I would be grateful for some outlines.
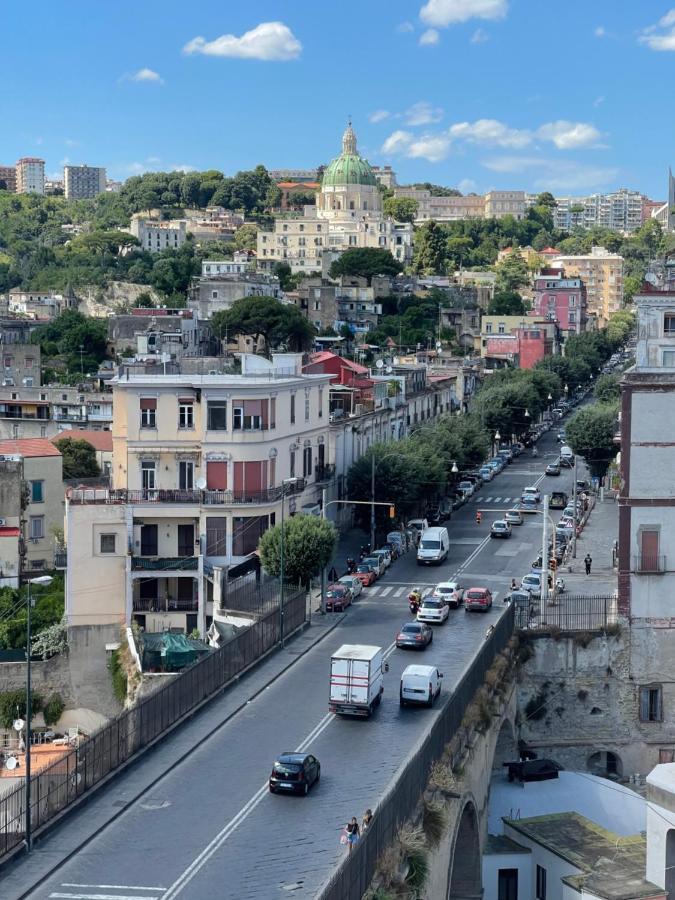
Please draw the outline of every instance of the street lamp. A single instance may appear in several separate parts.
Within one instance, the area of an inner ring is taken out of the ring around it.
[[[459,471],[456,461],[453,461],[453,465],[452,466],[451,471],[453,474],[457,474]]]
[[[285,487],[294,485],[300,480],[296,477],[292,477],[281,480],[281,528],[280,551],[280,564],[279,568],[280,574],[280,600],[279,621],[280,645],[283,649],[284,643],[284,546],[285,534],[284,530],[285,516]]]
[[[27,852],[31,851],[32,845],[31,822],[31,744],[32,740],[31,719],[31,613],[32,606],[31,584],[47,586],[53,582],[52,576],[45,575],[29,579],[27,583],[27,622],[26,655],[27,664],[26,673],[26,752],[25,787],[25,844]]]

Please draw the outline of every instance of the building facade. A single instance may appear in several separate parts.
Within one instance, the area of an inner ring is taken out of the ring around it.
[[[4,166],[0,165],[0,190],[4,190],[8,192],[15,193],[17,189],[17,185],[16,166]]]
[[[136,308],[129,313],[111,316],[108,320],[108,339],[115,353],[132,352],[137,359],[152,357],[171,359],[180,359],[187,356],[196,357],[208,355],[210,348],[210,331],[206,323],[200,322],[196,314],[190,309],[150,308]]]
[[[73,166],[67,164],[64,168],[64,192],[66,199],[88,199],[93,198],[106,191],[106,169],[102,167],[93,167],[86,165]]]
[[[603,247],[593,247],[590,254],[582,255],[558,255],[551,263],[551,268],[562,268],[568,278],[580,278],[585,283],[587,302],[587,314],[595,316],[600,326],[606,324],[612,314],[622,308],[624,294],[623,257],[610,252]]]
[[[556,197],[556,206],[553,210],[554,227],[569,231],[577,227],[587,228],[602,227],[621,232],[630,233],[640,228],[644,221],[644,202],[646,198],[640,192],[623,189],[606,194],[595,194],[584,197]]]
[[[524,191],[508,191],[494,190],[485,194],[485,218],[501,218],[508,215],[518,219],[524,218],[526,210],[526,195]]]
[[[233,271],[211,272],[192,279],[188,292],[188,305],[200,319],[210,319],[214,313],[229,309],[235,301],[252,296],[263,296],[281,299],[282,295],[279,279],[276,275],[251,271],[251,263],[229,262],[204,262],[201,270],[230,267]]]
[[[81,428],[96,430],[110,428],[112,424],[112,393],[86,390],[61,385],[38,388],[22,387],[0,387],[0,439],[7,440],[44,438],[49,439],[63,431]]]
[[[185,243],[187,232],[187,224],[185,220],[161,221],[140,216],[133,215],[129,231],[138,239],[142,249],[148,252],[159,252],[166,249],[178,249]]]
[[[433,196],[429,189],[402,186],[394,188],[394,197],[416,200],[417,206],[416,223],[431,220],[442,222],[485,217],[485,196],[471,194],[464,196]]]
[[[585,283],[579,278],[566,278],[561,272],[554,270],[544,270],[534,281],[534,291],[532,305],[532,314],[557,323],[563,338],[584,332],[587,320],[586,309],[587,301]]]
[[[41,353],[39,344],[27,344],[15,342],[6,343],[3,334],[0,343],[0,352],[2,368],[2,387],[39,387],[41,383]]]
[[[18,160],[16,164],[16,189],[17,193],[29,193],[44,194],[45,188],[45,163],[43,159],[32,157],[25,157]]]
[[[382,305],[376,301],[378,294],[376,286],[367,284],[367,279],[345,276],[341,276],[336,284],[327,282],[319,278],[313,279],[305,279],[297,289],[297,305],[319,332],[331,329],[338,331],[345,325],[355,334],[365,334],[377,326],[382,310]]]

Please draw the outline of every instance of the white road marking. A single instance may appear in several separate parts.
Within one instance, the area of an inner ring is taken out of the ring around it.
[[[487,497],[489,498],[486,498],[485,502],[492,502],[493,498],[491,497]]]
[[[387,587],[382,590],[382,591],[380,595],[381,597],[385,597],[386,596],[391,592],[393,588],[391,587]]]
[[[474,502],[481,502],[485,499],[484,498],[483,496],[479,496]]]
[[[60,887],[83,888],[90,888],[116,890],[152,891],[164,892],[168,889],[158,886],[147,887],[134,885],[91,884],[73,883],[62,883]]]
[[[400,587],[402,588],[399,588],[395,591],[393,596],[395,597],[399,597],[400,596],[405,592],[405,587]]]
[[[494,500],[495,503],[497,503],[501,502],[502,498],[500,497],[495,497]]]
[[[368,592],[372,597],[372,595],[377,593],[380,589],[381,588],[377,585],[370,587]]]
[[[146,894],[142,896],[138,895],[106,894],[90,893],[52,892],[48,897],[63,900],[158,900],[159,895],[150,895]]]

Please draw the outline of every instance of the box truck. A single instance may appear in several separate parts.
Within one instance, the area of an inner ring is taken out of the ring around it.
[[[369,717],[375,707],[379,705],[383,691],[383,675],[387,668],[383,660],[383,651],[381,647],[369,645],[359,645],[345,644],[332,654],[331,661],[329,711],[341,715]]]

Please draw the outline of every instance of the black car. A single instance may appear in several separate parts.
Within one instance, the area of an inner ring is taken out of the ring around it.
[[[312,785],[319,782],[321,770],[319,762],[313,755],[302,753],[284,752],[275,760],[269,780],[269,789],[271,793],[297,793],[307,795]]]
[[[430,626],[424,623],[418,622],[411,622],[403,625],[396,637],[396,647],[400,648],[425,649],[433,640],[433,632]]]

